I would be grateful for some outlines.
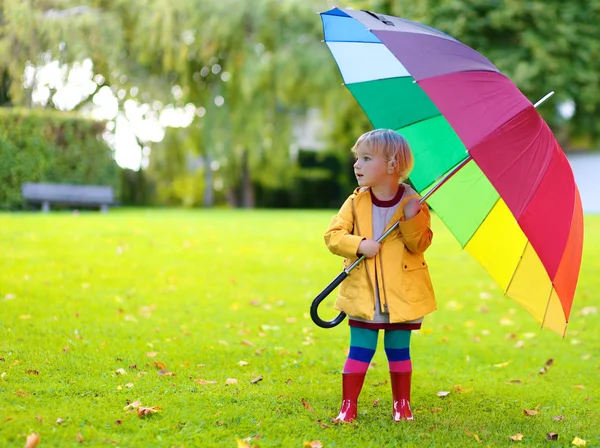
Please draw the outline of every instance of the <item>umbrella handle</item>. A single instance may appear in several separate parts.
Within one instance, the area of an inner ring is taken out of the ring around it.
[[[313,321],[316,325],[322,328],[333,328],[343,321],[346,315],[343,311],[334,319],[330,321],[325,321],[320,318],[318,314],[318,307],[323,300],[344,280],[349,276],[348,272],[344,269],[313,301],[310,308],[310,314]]]

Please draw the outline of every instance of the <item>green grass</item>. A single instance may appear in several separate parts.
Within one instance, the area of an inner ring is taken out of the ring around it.
[[[489,277],[458,245],[438,219],[434,219],[434,244],[427,254],[440,307],[413,336],[413,408],[416,420],[395,425],[391,420],[391,394],[384,351],[380,345],[360,398],[358,422],[347,425],[331,425],[340,401],[340,374],[348,344],[347,323],[327,331],[314,326],[307,314],[311,299],[339,272],[341,261],[328,253],[321,238],[332,211],[211,211],[111,210],[106,216],[96,213],[0,214],[0,373],[6,373],[0,381],[0,446],[24,446],[26,435],[39,432],[42,446],[167,446],[237,447],[236,439],[252,438],[249,445],[299,447],[306,441],[319,440],[327,447],[374,446],[508,446],[510,435],[523,434],[522,446],[570,446],[575,436],[587,440],[589,446],[600,446],[600,314],[594,312],[600,287],[600,216],[586,216],[586,240],[582,273],[567,338],[540,329],[536,322],[498,289]],[[139,399],[144,406],[161,406],[161,412],[144,418],[123,410],[126,404]],[[159,375],[153,361],[162,362],[175,376]],[[550,357],[555,361],[546,374],[538,373]],[[559,433],[558,442],[546,442],[547,432]],[[522,411],[538,407],[539,415],[528,416]],[[437,391],[451,391],[446,398],[438,398]],[[198,384],[195,379],[217,381],[213,384]],[[237,378],[238,384],[226,385],[227,378]],[[249,382],[260,375],[264,380],[253,385]],[[312,411],[304,407],[302,398],[310,404]],[[122,367],[127,375],[113,373]]]

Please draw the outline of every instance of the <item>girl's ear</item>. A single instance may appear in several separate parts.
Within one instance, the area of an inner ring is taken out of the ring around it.
[[[393,174],[396,170],[396,165],[397,167],[396,161],[392,159],[393,160],[388,161],[388,162],[387,168],[388,174]]]

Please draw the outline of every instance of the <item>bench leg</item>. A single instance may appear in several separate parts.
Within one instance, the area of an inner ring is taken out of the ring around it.
[[[105,214],[106,213],[108,212],[108,205],[104,204],[102,204],[100,209],[101,213]]]
[[[41,211],[45,213],[48,213],[50,210],[50,206],[48,201],[44,201],[42,204],[42,208]]]

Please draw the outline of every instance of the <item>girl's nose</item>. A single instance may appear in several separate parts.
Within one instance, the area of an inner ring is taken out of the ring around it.
[[[353,166],[355,167],[353,168],[358,168],[359,164],[359,160],[356,160]]]

